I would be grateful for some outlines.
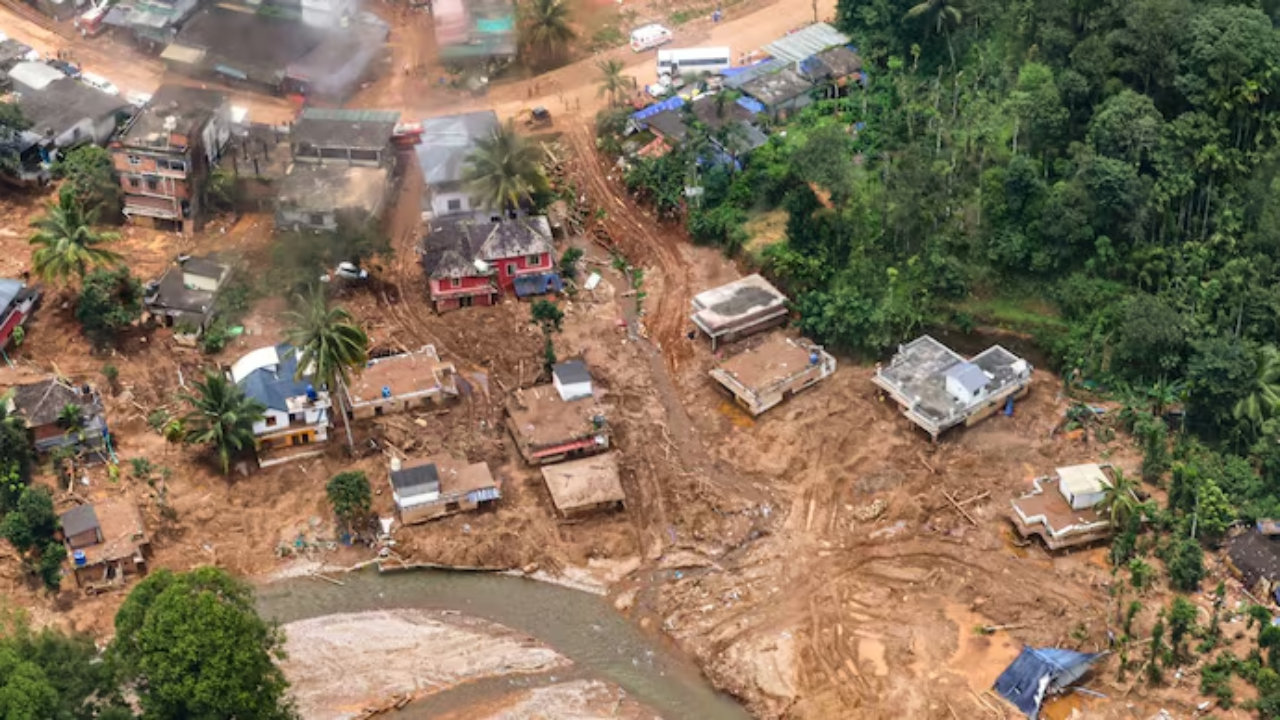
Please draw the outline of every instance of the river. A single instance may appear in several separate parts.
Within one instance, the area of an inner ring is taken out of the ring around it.
[[[394,609],[450,610],[496,622],[536,638],[574,662],[576,667],[558,676],[575,677],[584,674],[617,684],[637,701],[670,719],[741,720],[751,716],[731,698],[715,690],[691,661],[657,637],[649,635],[623,617],[602,597],[544,582],[497,574],[424,570],[381,574],[374,569],[344,575],[342,587],[302,577],[278,581],[257,588],[257,604],[263,616],[282,624],[331,614]],[[476,702],[504,691],[497,683],[483,681],[443,692],[427,700],[427,704],[439,706]]]

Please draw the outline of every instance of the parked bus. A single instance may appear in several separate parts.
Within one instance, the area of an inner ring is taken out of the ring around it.
[[[732,67],[732,55],[729,47],[699,48],[658,50],[657,73],[660,80],[666,77],[674,79],[686,74],[713,74]]]

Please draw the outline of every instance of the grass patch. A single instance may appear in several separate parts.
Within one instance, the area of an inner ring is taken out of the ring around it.
[[[1040,297],[1012,295],[995,295],[987,297],[971,297],[950,306],[957,319],[966,318],[976,325],[989,325],[1016,332],[1033,334],[1037,331],[1068,329],[1068,324],[1060,316],[1053,304]]]
[[[616,25],[606,25],[595,31],[590,40],[589,49],[593,52],[608,50],[623,44],[627,37],[623,33]]]
[[[677,26],[695,20],[709,16],[713,9],[710,5],[679,10],[671,14],[669,18],[670,23]]]
[[[744,227],[748,234],[748,239],[743,248],[744,252],[759,266],[763,261],[763,254],[766,248],[785,239],[786,227],[789,217],[788,212],[784,209],[776,209],[766,212],[753,212]]]

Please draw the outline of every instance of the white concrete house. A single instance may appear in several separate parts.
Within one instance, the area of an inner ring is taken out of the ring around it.
[[[553,384],[562,399],[566,402],[592,397],[592,384],[590,374],[585,364],[580,360],[572,360],[552,366]]]
[[[250,397],[259,400],[266,408],[263,419],[255,424],[253,430],[258,443],[259,464],[265,467],[294,459],[320,454],[321,450],[311,447],[328,441],[331,402],[329,392],[312,384],[309,368],[297,379],[298,358],[292,347],[286,344],[253,350],[236,362],[230,370],[231,379]]]

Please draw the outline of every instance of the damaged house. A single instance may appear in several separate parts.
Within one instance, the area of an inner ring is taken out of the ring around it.
[[[958,425],[971,426],[993,414],[1009,401],[1024,394],[1031,384],[1032,366],[1027,362],[997,344],[969,360],[926,334],[900,347],[887,367],[878,367],[872,380],[901,406],[903,414],[935,439],[943,432]]]
[[[1114,483],[1114,470],[1111,465],[1086,464],[1057,468],[1055,476],[1036,478],[1032,491],[1012,500],[1011,519],[1015,528],[1023,538],[1040,537],[1048,549],[1055,550],[1082,545],[1111,536],[1113,529],[1102,505]]]
[[[457,396],[456,369],[452,363],[442,361],[433,346],[428,345],[415,352],[410,352],[371,359],[362,370],[345,388],[348,409],[354,419],[363,419],[438,405]]]
[[[444,456],[432,459],[421,459],[402,464],[398,458],[392,460],[390,476],[393,497],[400,520],[405,524],[416,524],[444,517],[460,512],[474,511],[491,505],[500,499],[501,492],[486,463],[466,463]]]
[[[94,594],[124,584],[129,576],[141,576],[147,573],[147,556],[151,548],[141,514],[134,504],[124,501],[112,501],[103,503],[79,505],[61,514],[60,522],[70,561],[71,573],[77,585],[88,594]]]
[[[203,257],[184,257],[166,271],[160,280],[148,284],[144,296],[144,306],[149,314],[166,326],[190,328],[190,335],[200,335],[214,317],[217,295],[231,274],[231,267]]]
[[[392,138],[401,114],[394,111],[380,111],[306,108],[293,128],[289,142],[292,160],[280,184],[275,215],[277,229],[335,231],[342,224],[347,227],[361,227],[380,218],[387,203],[395,160]]]
[[[551,384],[516,390],[508,401],[506,409],[507,426],[523,458],[531,465],[545,465],[607,452],[610,445],[610,431],[604,407],[597,401],[591,388],[590,377],[583,363],[561,363],[552,370],[556,381]]]
[[[759,415],[799,392],[829,377],[836,369],[836,360],[821,347],[804,340],[796,340],[775,334],[756,347],[744,351],[718,364],[709,374],[734,397],[736,403],[754,416]]]
[[[254,424],[253,430],[257,443],[259,466],[266,467],[319,454],[323,451],[314,446],[328,441],[331,403],[329,393],[315,386],[306,371],[298,378],[298,354],[291,345],[282,344],[251,351],[233,364],[229,376],[244,392],[246,396],[258,400],[266,407],[263,418]]]
[[[437,313],[473,305],[493,305],[502,293],[515,293],[519,298],[561,290],[550,226],[545,216],[519,217],[512,219],[481,216],[473,219],[435,221],[421,244],[421,262],[428,279],[430,296]]]
[[[100,451],[106,447],[108,440],[108,429],[102,399],[89,384],[75,384],[57,377],[20,374],[15,371],[10,371],[4,375],[2,384],[12,388],[12,395],[9,400],[9,412],[25,421],[37,453],[46,453],[61,448],[72,448],[82,451]],[[67,415],[73,408],[79,410],[78,429],[67,422]]]
[[[424,119],[421,123],[421,142],[414,149],[428,190],[423,199],[423,210],[436,218],[458,214],[468,215],[479,208],[474,206],[463,181],[468,156],[475,147],[476,141],[492,136],[501,126],[497,116],[492,110]]]
[[[231,137],[231,107],[226,97],[218,92],[167,83],[159,88],[148,103],[110,145],[113,166],[124,194],[123,214],[135,222],[145,221],[154,227],[179,230],[188,234],[197,231],[205,218],[203,202],[211,172]]]
[[[786,296],[759,274],[753,274],[720,287],[704,291],[693,298],[693,312],[691,319],[695,326],[710,337],[713,351],[721,342],[730,342],[785,323],[788,315]]]

